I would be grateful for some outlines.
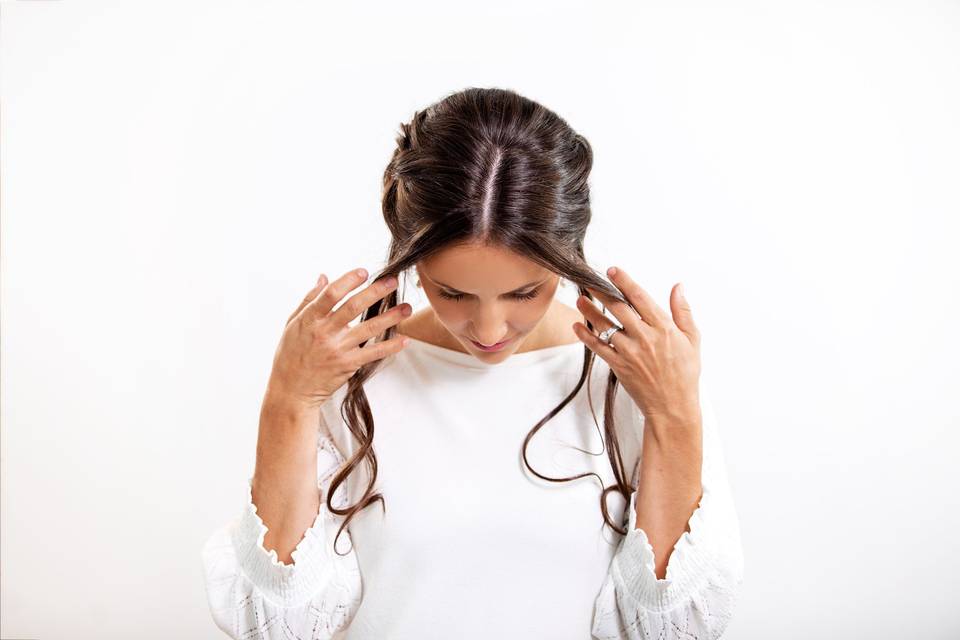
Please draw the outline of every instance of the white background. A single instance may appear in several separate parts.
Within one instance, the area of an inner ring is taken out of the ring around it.
[[[354,266],[376,271],[384,262],[388,234],[379,211],[380,180],[399,126],[419,108],[468,85],[509,87],[553,109],[590,140],[595,152],[587,256],[600,273],[613,263],[627,269],[666,307],[670,286],[682,280],[702,332],[705,375],[710,375],[746,552],[744,593],[725,638],[956,638],[960,634],[958,512],[958,233],[960,153],[960,3],[948,2],[562,3],[518,2],[347,4],[292,2],[100,2],[24,1],[2,3],[2,638],[218,638],[205,601],[199,550],[211,531],[240,514],[246,478],[252,472],[260,401],[283,323],[322,271],[335,278]]]

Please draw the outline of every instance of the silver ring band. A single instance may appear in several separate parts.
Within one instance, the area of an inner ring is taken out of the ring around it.
[[[618,331],[622,331],[624,329],[622,327],[615,325],[601,332],[598,337],[602,342],[612,347],[615,347],[611,343],[611,339],[614,333]]]

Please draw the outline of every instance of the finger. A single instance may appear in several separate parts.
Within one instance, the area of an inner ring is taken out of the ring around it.
[[[621,268],[612,267],[608,272],[612,281],[623,293],[647,324],[656,327],[667,327],[672,321],[665,311],[654,301],[652,297]]]
[[[678,283],[671,291],[670,302],[671,309],[674,321],[678,328],[690,339],[692,344],[699,345],[700,337],[699,331],[694,321],[691,308],[687,300],[684,295],[682,283]]]
[[[618,369],[622,361],[620,355],[608,345],[604,343],[583,323],[577,322],[573,324],[573,330],[581,341],[596,354],[607,362],[613,370]],[[621,333],[617,332],[615,336]]]
[[[360,268],[349,271],[327,285],[313,301],[306,306],[304,313],[316,318],[321,318],[327,316],[336,304],[349,292],[366,281],[368,274],[365,269]]]
[[[403,303],[390,309],[386,312],[358,324],[347,333],[344,344],[348,347],[355,347],[379,335],[412,313],[412,306],[408,303]]]
[[[318,279],[316,284],[306,295],[295,311],[290,315],[287,321],[287,324],[301,312],[303,308],[307,306],[319,293],[328,282],[327,278],[325,274],[321,274]]]
[[[608,318],[585,296],[581,295],[577,300],[576,304],[578,309],[583,313],[586,320],[590,321],[598,332],[601,332],[612,327],[616,324]],[[630,339],[623,331],[618,331],[613,334],[610,341],[614,348],[621,347]],[[607,346],[602,341],[597,340],[602,345]]]
[[[629,305],[614,298],[603,292],[587,286],[587,290],[597,298],[614,316],[625,330],[635,335],[639,335],[650,328],[642,319],[638,312]]]
[[[407,336],[399,334],[388,340],[369,343],[362,347],[355,347],[347,352],[347,357],[352,367],[359,368],[365,364],[379,360],[398,352],[404,347],[407,342]]]
[[[397,276],[385,275],[376,280],[366,287],[346,300],[329,318],[335,327],[344,327],[376,302],[384,297],[397,287]]]

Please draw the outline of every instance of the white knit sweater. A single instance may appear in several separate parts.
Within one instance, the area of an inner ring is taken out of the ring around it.
[[[210,535],[202,554],[210,610],[217,626],[233,638],[348,638],[352,640],[509,638],[580,639],[587,638],[718,639],[733,614],[744,572],[738,520],[729,487],[717,422],[701,375],[703,423],[703,497],[670,556],[665,580],[656,579],[653,550],[644,531],[636,527],[635,490],[628,504],[615,492],[607,498],[611,516],[628,527],[624,537],[603,524],[599,501],[600,483],[593,475],[562,484],[543,481],[528,471],[520,457],[525,434],[569,393],[579,379],[585,346],[576,343],[514,354],[499,364],[488,364],[470,355],[412,339],[402,351],[387,358],[365,387],[375,422],[374,449],[378,458],[377,490],[385,496],[386,512],[376,502],[359,513],[337,541],[339,556],[331,546],[342,518],[331,515],[323,501],[316,519],[292,553],[292,565],[280,563],[275,551],[262,547],[266,529],[250,497],[252,476],[247,479],[242,514]],[[590,381],[597,424],[588,404],[586,384],[574,400],[534,435],[526,452],[531,466],[544,476],[565,477],[593,470],[610,486],[614,478],[601,436],[608,365],[597,356]],[[324,405],[318,431],[318,488],[322,497],[335,470],[357,447],[338,412],[347,385]],[[614,409],[624,463],[634,488],[639,480],[644,417],[628,394],[619,387]],[[335,506],[356,502],[368,480],[362,464],[332,496]]]

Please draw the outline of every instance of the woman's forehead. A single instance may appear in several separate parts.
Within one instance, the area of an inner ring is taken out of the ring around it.
[[[550,271],[528,258],[509,249],[495,246],[471,244],[445,248],[420,262],[417,266],[418,273],[436,285],[467,292],[479,291],[508,292],[541,282],[551,275]]]

